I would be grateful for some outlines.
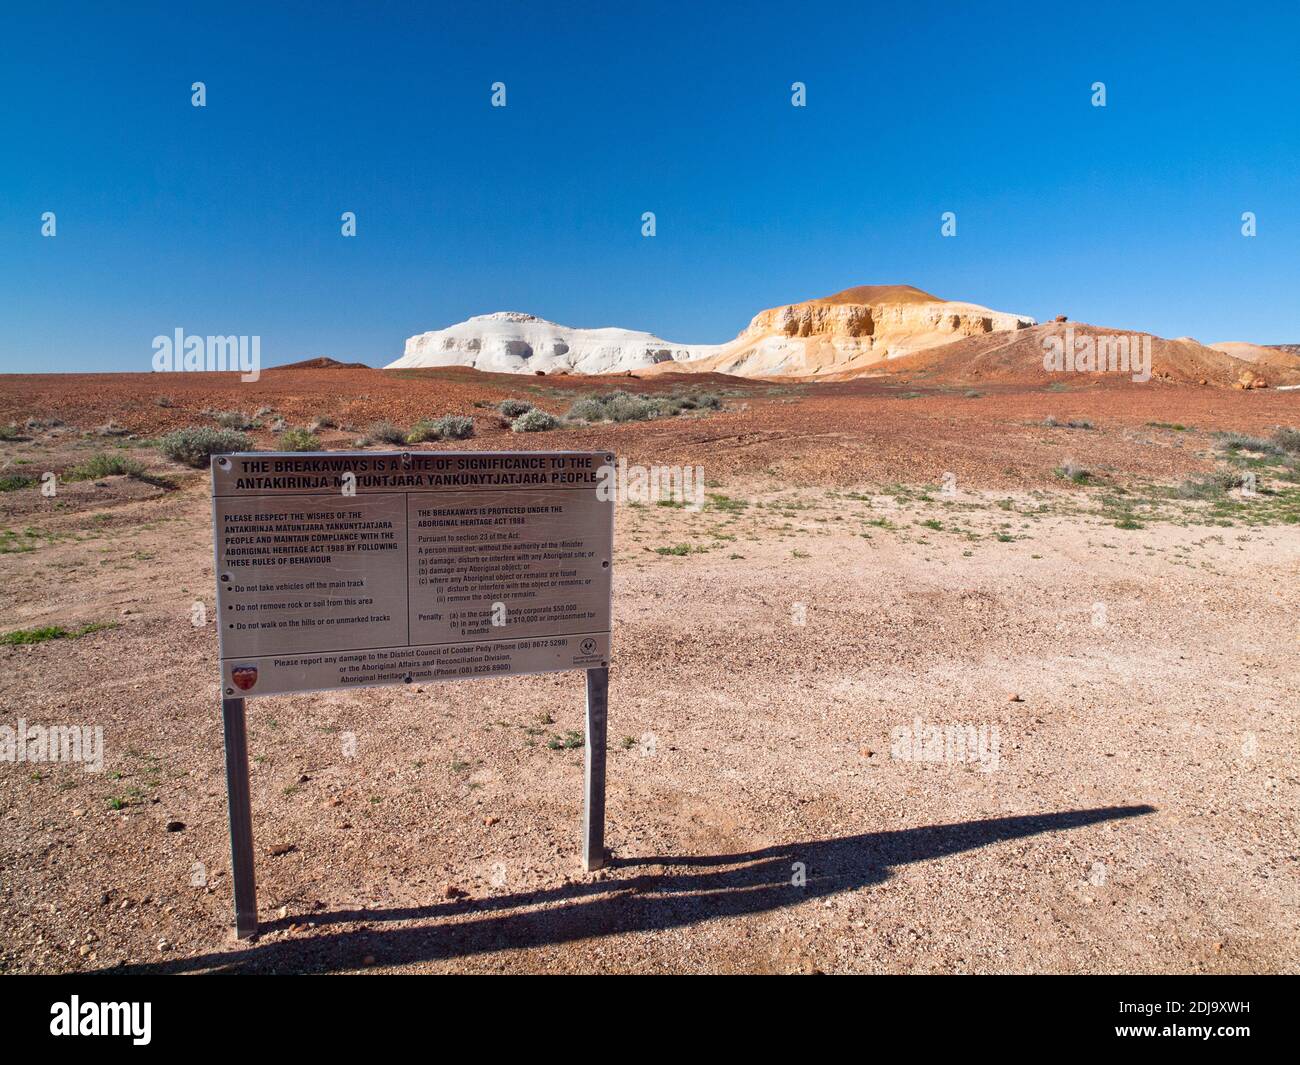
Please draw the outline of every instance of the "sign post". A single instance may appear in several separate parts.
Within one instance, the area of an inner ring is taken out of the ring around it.
[[[236,936],[241,939],[255,935],[257,928],[257,914],[246,732],[245,700],[241,698],[223,698],[222,709],[231,844]]]
[[[418,452],[244,453],[212,456],[214,537],[223,715],[237,937],[255,935],[257,920],[245,707],[247,697],[584,669],[587,677],[583,866],[590,871],[603,867],[613,520],[612,454],[580,452]]]
[[[602,868],[605,862],[604,835],[605,811],[605,783],[608,697],[608,667],[587,670],[586,676],[585,771],[583,858],[585,869],[590,872]]]

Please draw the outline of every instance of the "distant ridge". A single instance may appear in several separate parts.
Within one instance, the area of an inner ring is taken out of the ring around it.
[[[278,365],[267,369],[275,370],[324,369],[368,369],[372,368],[367,364],[359,362],[343,362],[329,357],[321,356],[290,363]]]

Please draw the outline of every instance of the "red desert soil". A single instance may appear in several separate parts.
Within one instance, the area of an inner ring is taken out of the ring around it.
[[[14,489],[0,492],[0,633],[58,625],[83,635],[0,648],[0,722],[103,727],[103,773],[68,764],[0,764],[0,972],[1292,972],[1300,968],[1297,750],[1300,746],[1300,537],[1296,487],[1280,464],[1261,465],[1258,498],[1174,499],[1156,487],[1222,465],[1214,430],[1267,431],[1297,422],[1297,394],[1155,383],[1106,388],[1090,380],[964,388],[889,377],[822,385],[724,379],[520,378],[458,371],[283,370],[249,384],[211,374],[0,377],[0,424],[19,423],[19,440],[0,441],[0,464]],[[161,459],[148,437],[185,424],[215,424],[203,411],[268,407],[295,427],[327,414],[346,427],[322,433],[328,447],[350,446],[369,421],[465,413],[477,419],[472,448],[594,448],[646,462],[702,464],[711,496],[702,509],[620,505],[616,511],[606,871],[580,871],[582,680],[576,673],[250,699],[248,717],[261,938],[234,943],[215,639],[209,477]],[[710,389],[726,398],[720,412],[527,436],[510,434],[482,404],[520,395],[558,413],[584,391]],[[916,726],[997,730],[996,759],[917,760],[895,737]],[[64,471],[100,450],[140,459],[146,476],[71,480],[43,497],[34,471]],[[1052,472],[1072,456],[1097,478],[1076,486]],[[99,436],[110,419],[137,436]]]
[[[455,412],[476,417],[476,435],[464,448],[612,448],[628,460],[701,464],[718,477],[774,470],[793,484],[939,481],[946,471],[976,486],[1050,485],[1063,458],[1073,458],[1119,475],[1166,481],[1211,466],[1204,454],[1167,434],[1151,433],[1151,423],[1179,422],[1200,430],[1260,432],[1297,421],[1298,394],[1190,386],[1154,380],[1142,386],[1107,375],[1044,373],[1033,384],[1000,382],[995,367],[1005,354],[997,347],[976,360],[967,386],[935,381],[927,352],[897,360],[890,375],[837,382],[755,380],[712,374],[596,377],[489,374],[463,368],[412,370],[346,369],[265,371],[257,382],[241,383],[236,374],[131,374],[7,375],[0,378],[0,423],[56,418],[86,429],[114,422],[138,437],[153,437],[185,425],[213,425],[210,411],[272,409],[292,427],[329,414],[342,429],[321,434],[328,447],[348,446],[375,420],[408,425],[420,418]],[[719,416],[576,428],[530,438],[514,434],[486,407],[510,396],[525,398],[554,413],[562,413],[581,395],[617,389],[656,394],[683,391],[721,393],[729,409]],[[1106,432],[1062,434],[1042,427],[1045,418],[1092,421]],[[264,430],[253,434],[259,447],[272,447],[274,435]],[[943,347],[944,359],[973,341]],[[1013,345],[1024,332],[998,335]]]

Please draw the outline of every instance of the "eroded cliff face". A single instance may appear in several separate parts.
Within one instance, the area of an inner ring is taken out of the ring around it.
[[[621,329],[574,329],[518,312],[498,312],[408,339],[403,357],[390,365],[394,367],[464,365],[497,372],[567,371],[585,373],[714,371],[749,376],[814,376],[862,369],[891,358],[974,335],[1033,326],[1033,319],[969,304],[942,300],[910,286],[859,286],[828,297],[768,309],[757,314],[735,340],[721,345],[674,344],[647,333]]]
[[[976,335],[1026,328],[1035,324],[1033,318],[993,310],[972,304],[941,300],[910,286],[863,286],[828,297],[773,308],[760,312],[734,341],[721,346],[716,354],[692,360],[690,364],[659,369],[715,371],[747,376],[815,376],[869,368],[875,363]]]
[[[469,319],[445,329],[420,334],[407,340],[403,356],[388,366],[397,368],[463,365],[490,372],[529,373],[538,371],[607,374],[648,367],[660,362],[691,359],[697,355],[696,349],[666,341],[647,333],[614,328],[576,329],[518,312],[498,312]]]

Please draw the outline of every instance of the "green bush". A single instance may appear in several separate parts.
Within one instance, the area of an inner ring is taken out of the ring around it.
[[[589,422],[610,421],[620,422],[648,420],[656,418],[677,416],[684,410],[714,410],[722,408],[722,400],[715,394],[677,394],[669,396],[653,396],[620,391],[583,397],[572,404],[567,416],[573,419]]]
[[[211,455],[254,450],[252,440],[244,433],[226,429],[215,429],[207,427],[188,427],[165,435],[159,440],[158,449],[167,458],[198,468],[207,466]]]
[[[658,403],[649,397],[629,394],[624,392],[616,392],[603,401],[607,419],[618,422],[649,420],[660,415],[661,409]]]
[[[404,442],[408,444],[416,444],[439,439],[434,423],[426,419],[421,419],[415,423],[405,436]]]
[[[620,390],[614,392],[583,398],[574,403],[569,412],[570,417],[587,421],[609,421],[622,422],[655,418],[666,412],[664,404],[648,396],[634,395]]]
[[[17,474],[0,476],[0,492],[17,491],[35,484],[34,478],[25,475]]]
[[[320,450],[320,441],[313,433],[306,429],[289,429],[280,434],[277,440],[278,448],[283,451],[302,452]]]
[[[0,425],[0,441],[16,441],[22,439],[18,426],[14,423],[10,423],[6,425]]]
[[[529,401],[513,398],[508,398],[500,402],[497,408],[501,414],[511,419],[515,419],[534,408],[534,404]]]
[[[405,443],[414,444],[430,441],[466,439],[474,435],[474,421],[470,417],[455,415],[446,415],[436,419],[420,419],[405,436]]]
[[[570,419],[592,422],[605,420],[605,412],[604,405],[598,397],[588,396],[580,399],[573,403],[567,414]]]
[[[517,417],[512,423],[511,428],[513,432],[540,432],[553,430],[559,426],[560,422],[555,416],[537,408],[533,408]]]
[[[68,482],[100,479],[104,477],[121,475],[139,477],[144,473],[145,466],[142,462],[125,455],[112,455],[100,452],[93,455],[83,462],[64,471],[61,479]]]
[[[434,428],[442,439],[460,440],[469,438],[474,435],[474,423],[473,418],[465,416],[448,414],[438,419],[434,424]]]

